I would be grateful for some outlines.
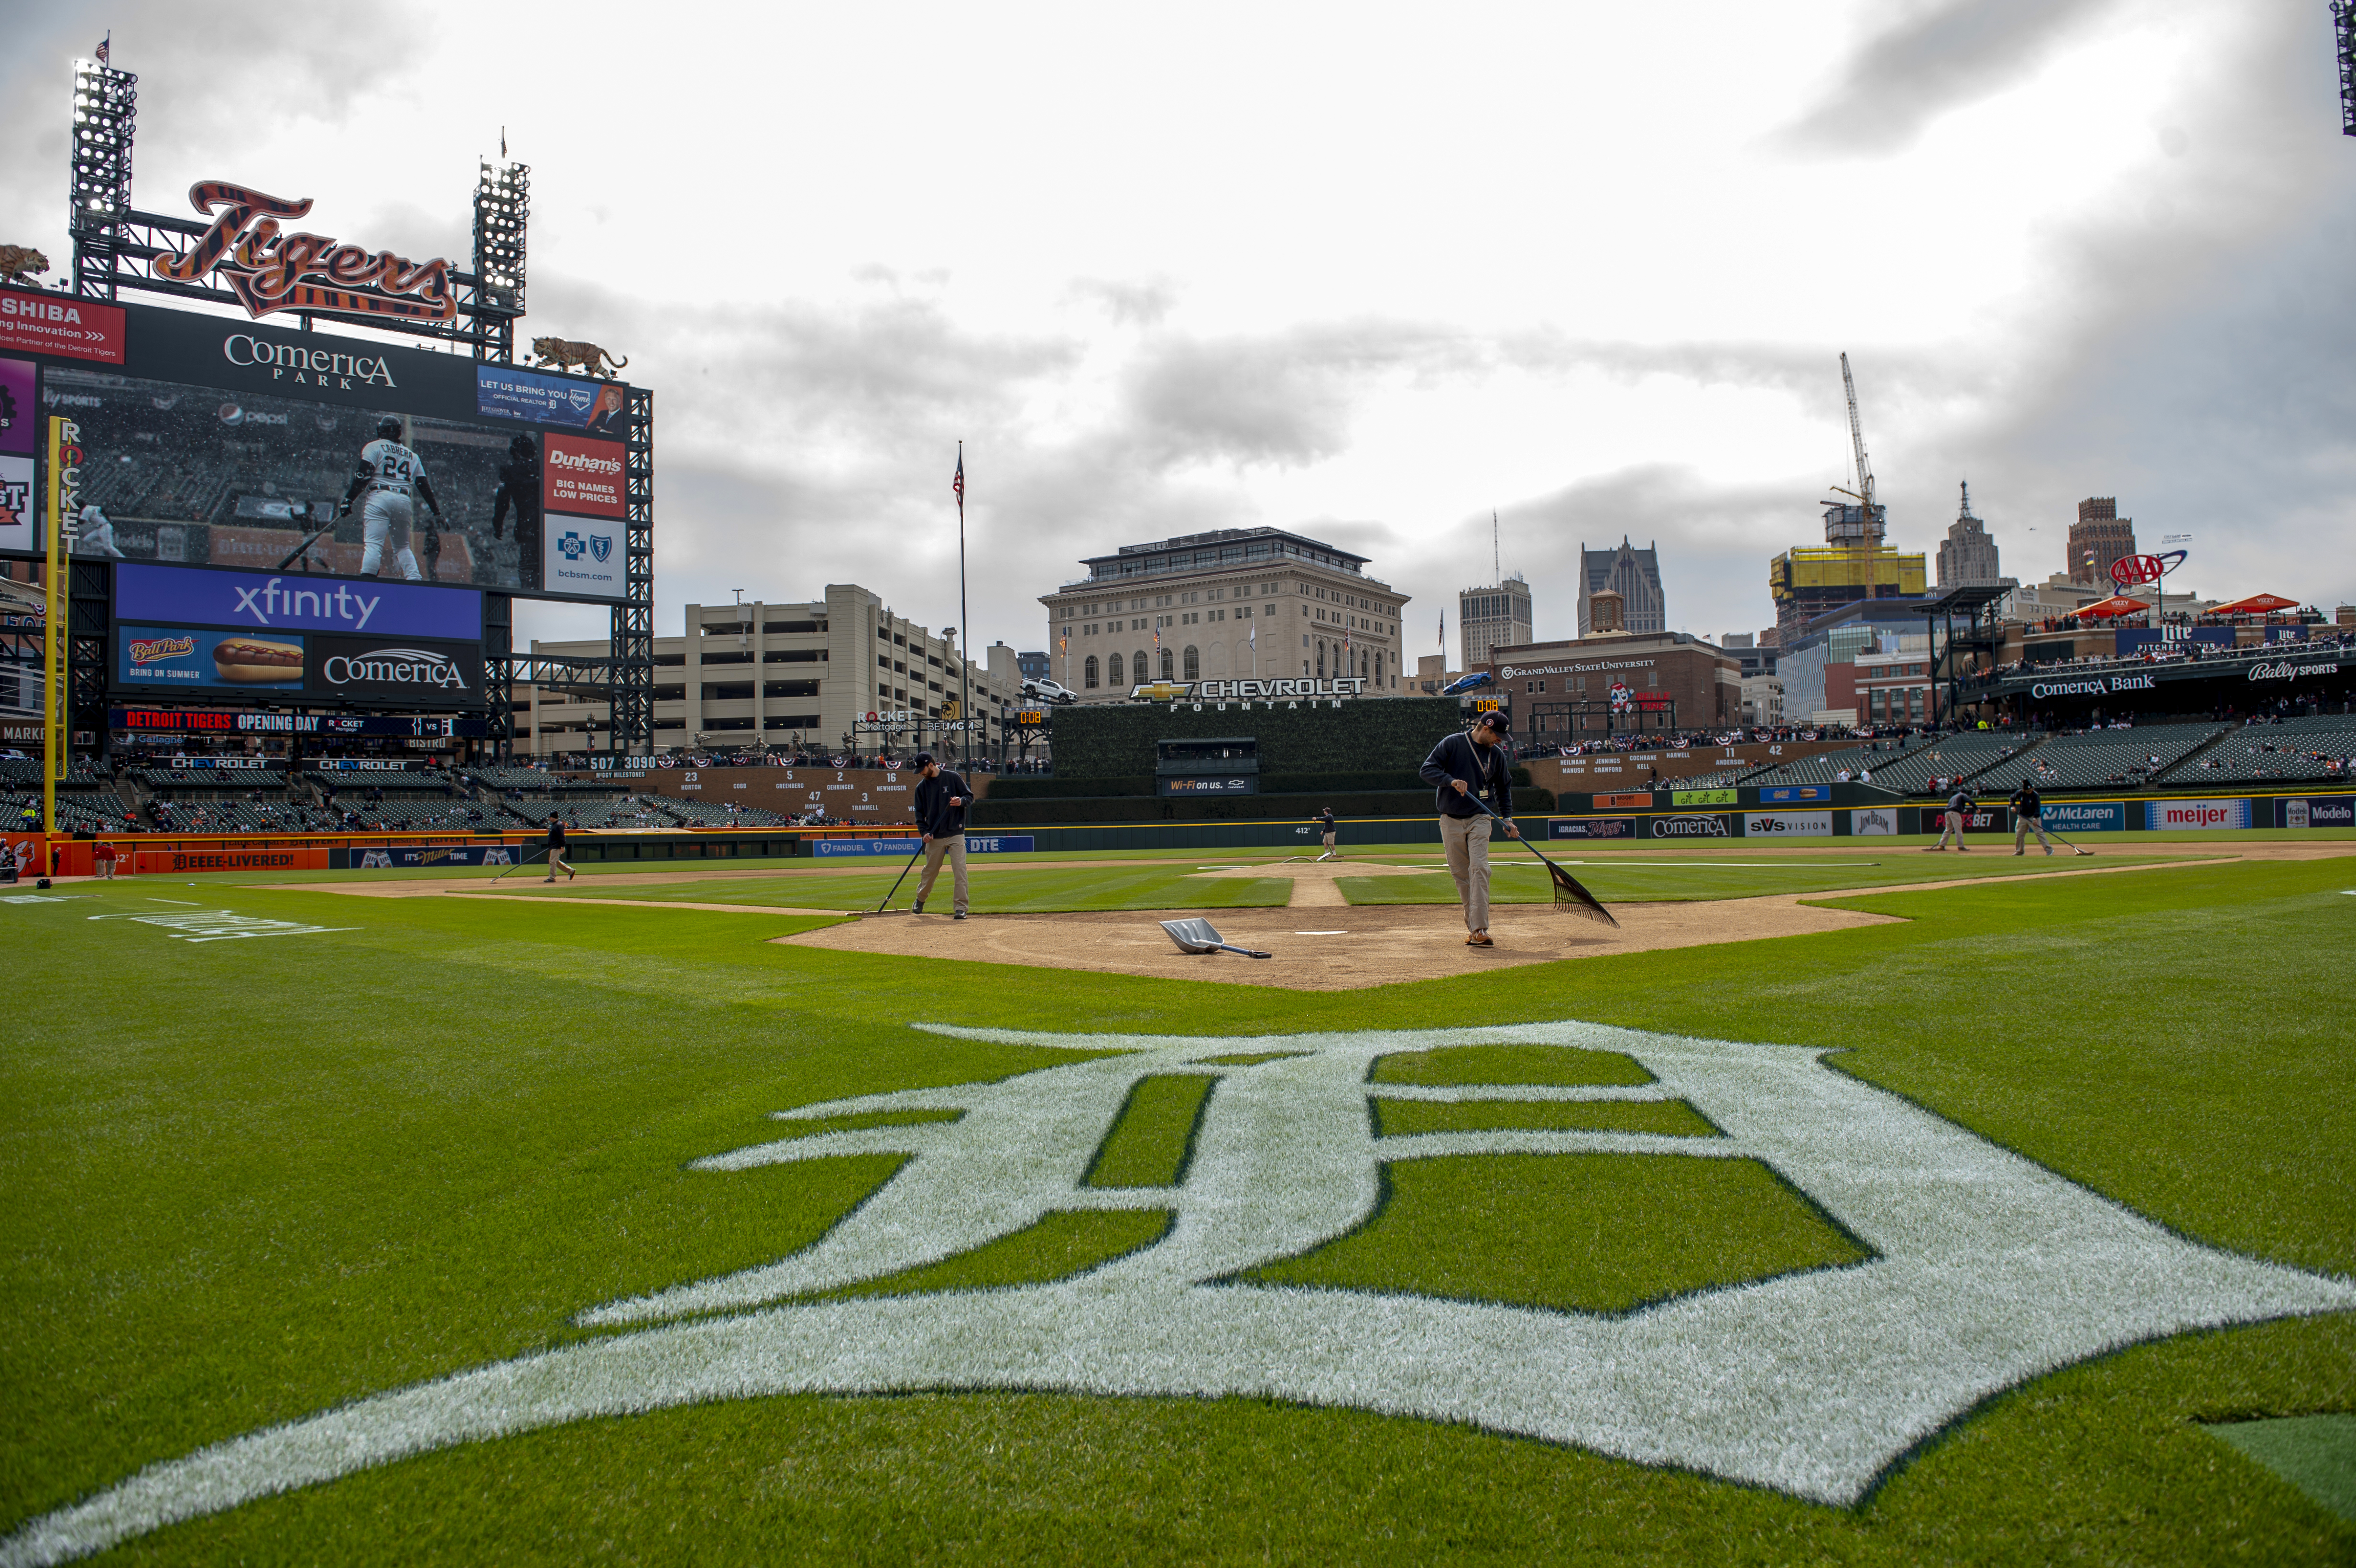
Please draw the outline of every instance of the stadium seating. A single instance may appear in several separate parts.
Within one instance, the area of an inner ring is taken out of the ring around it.
[[[1832,783],[1844,769],[1853,777],[1862,769],[1872,769],[1877,784],[1882,782],[1883,770],[1933,743],[1923,738],[1906,737],[1800,758],[1789,763],[1771,764],[1739,776],[1741,784],[1762,787]]]
[[[37,793],[42,782],[41,762],[37,758],[0,758],[0,788],[28,788]],[[61,788],[88,791],[111,789],[112,782],[105,775],[76,763],[70,766],[60,784]]]
[[[1934,779],[1969,781],[1987,775],[2002,778],[2008,768],[2028,766],[2023,755],[2039,746],[2040,736],[1994,731],[1944,736],[1890,766],[1874,766],[1874,784],[1902,794],[1937,793],[1930,782]],[[2012,773],[2008,782],[2017,783],[2022,773]]]
[[[528,791],[546,791],[555,784],[555,775],[544,769],[532,766],[501,766],[477,765],[467,770],[469,775],[484,786],[499,791],[513,789]]]
[[[2227,732],[2214,746],[2189,754],[2157,774],[2158,782],[2174,784],[2244,782],[2343,782],[2356,777],[2356,715],[2343,714],[2253,725]]]
[[[793,825],[791,817],[760,807],[741,806],[733,816],[722,804],[661,797],[659,805],[681,825],[694,827],[785,827]]]
[[[2138,726],[2128,730],[2102,730],[2049,740],[2026,760],[2027,773],[2043,790],[2140,785],[2176,766],[2225,731],[2225,726],[2211,723]]]

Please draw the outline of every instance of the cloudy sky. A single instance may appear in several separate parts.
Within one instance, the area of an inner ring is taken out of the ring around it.
[[[201,177],[316,198],[312,226],[412,254],[465,256],[474,161],[506,134],[534,176],[529,330],[605,343],[657,397],[658,631],[676,632],[682,603],[814,596],[827,581],[857,581],[931,624],[957,620],[955,443],[966,441],[974,635],[1035,648],[1047,635],[1036,598],[1114,546],[1215,527],[1282,525],[1355,549],[1412,600],[1408,653],[1433,652],[1441,604],[1490,575],[1490,513],[1502,519],[1504,565],[1532,581],[1540,635],[1569,635],[1577,546],[1658,541],[1672,625],[1708,635],[1771,624],[1767,560],[1822,538],[1819,499],[1850,473],[1837,356],[1852,355],[1874,466],[1901,548],[1935,550],[1965,479],[2017,577],[2056,571],[2077,499],[2115,494],[2144,540],[2193,535],[2185,584],[2212,595],[2273,589],[2326,606],[2356,598],[2355,141],[2340,136],[2329,17],[2321,0],[1883,0],[1878,4],[1387,7],[1372,5],[611,6],[192,7],[145,1],[19,16],[0,69],[0,236],[62,259],[69,61],[112,27],[116,64],[141,73],[137,200],[173,212]],[[600,635],[603,612],[540,607],[527,635]]]

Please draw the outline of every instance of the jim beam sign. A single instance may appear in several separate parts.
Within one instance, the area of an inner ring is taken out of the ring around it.
[[[443,258],[416,263],[390,251],[375,251],[308,231],[282,232],[281,219],[305,217],[313,206],[310,198],[290,201],[225,181],[206,181],[190,188],[191,205],[200,213],[214,215],[210,228],[184,254],[155,261],[156,277],[193,284],[216,272],[254,318],[285,311],[378,320],[451,321],[458,315],[448,264]]]

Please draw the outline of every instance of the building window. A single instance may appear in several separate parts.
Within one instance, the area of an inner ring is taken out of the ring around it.
[[[1122,656],[1116,652],[1109,656],[1109,680],[1111,685],[1118,687],[1124,684],[1124,667]]]
[[[1132,679],[1134,683],[1143,683],[1152,678],[1150,673],[1146,652],[1138,650],[1133,653],[1131,661]]]
[[[1192,645],[1184,648],[1183,657],[1183,679],[1191,682],[1200,680],[1200,659],[1197,648]]]
[[[1165,682],[1175,678],[1173,651],[1166,647],[1160,650],[1160,678]]]
[[[1088,656],[1084,662],[1084,687],[1088,689],[1096,689],[1099,687],[1098,669],[1098,659],[1094,656]],[[1118,679],[1117,672],[1114,678]]]

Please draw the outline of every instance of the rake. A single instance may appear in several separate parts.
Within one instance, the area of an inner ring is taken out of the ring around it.
[[[882,901],[872,914],[914,912],[907,910],[887,910],[887,906],[917,860],[923,855],[923,841],[919,838],[915,851]]]
[[[1526,836],[1518,839],[1547,867],[1553,883],[1553,906],[1558,912],[1568,912],[1616,928],[1619,923],[1597,899],[1566,870],[1543,854]],[[1466,796],[1495,820],[1502,822],[1506,819],[1479,796],[1468,792]]]
[[[1206,919],[1194,917],[1160,922],[1160,925],[1183,953],[1197,955],[1224,951],[1254,959],[1272,958],[1271,953],[1256,951],[1226,944]]]

